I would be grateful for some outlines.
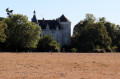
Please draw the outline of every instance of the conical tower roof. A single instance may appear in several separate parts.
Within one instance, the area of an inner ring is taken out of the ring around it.
[[[34,23],[38,24],[38,21],[36,17],[36,12],[34,10],[34,16],[33,14],[32,22],[36,22]]]
[[[63,15],[59,18],[60,22],[71,22]]]

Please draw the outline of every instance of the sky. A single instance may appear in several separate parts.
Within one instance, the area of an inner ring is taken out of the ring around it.
[[[73,32],[73,29],[76,24],[85,18],[85,15],[88,13],[92,14],[97,18],[101,17],[105,17],[107,21],[109,21],[113,23],[119,24],[120,26],[120,0],[0,0],[0,17],[7,17],[6,12],[6,8],[9,8],[10,10],[14,10],[13,13],[14,14],[22,14],[27,16],[30,22],[33,16],[33,12],[35,9],[36,13],[37,19],[41,19],[45,18],[46,20],[55,19],[59,17],[63,14],[70,20],[72,24],[71,26],[72,30],[71,32]]]

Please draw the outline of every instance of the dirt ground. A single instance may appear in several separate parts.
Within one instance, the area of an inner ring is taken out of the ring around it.
[[[107,53],[103,54],[85,53],[52,53],[54,54],[48,53],[0,53],[0,79],[120,79],[120,54],[118,53]]]

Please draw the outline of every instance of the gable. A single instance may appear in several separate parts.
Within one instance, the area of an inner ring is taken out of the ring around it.
[[[46,29],[46,26],[49,25],[49,29],[56,29],[58,26],[59,29],[63,29],[62,28],[59,23],[58,21],[54,20],[38,20],[39,24],[40,25],[42,29]]]

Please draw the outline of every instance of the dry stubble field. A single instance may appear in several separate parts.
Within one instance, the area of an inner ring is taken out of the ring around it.
[[[95,54],[91,53],[92,54],[87,53],[85,54],[81,53],[77,54],[73,53],[53,53],[55,54],[47,53],[0,53],[0,79],[120,79],[120,54],[116,53]]]

